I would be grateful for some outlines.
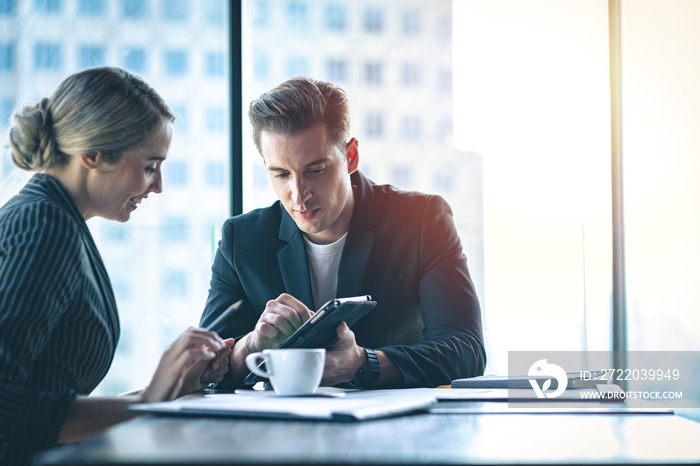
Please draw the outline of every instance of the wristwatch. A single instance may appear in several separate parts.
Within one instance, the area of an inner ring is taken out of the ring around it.
[[[363,348],[366,354],[367,361],[360,370],[356,374],[354,379],[348,384],[353,387],[369,387],[375,384],[379,377],[380,373],[380,361],[375,351],[367,348]]]

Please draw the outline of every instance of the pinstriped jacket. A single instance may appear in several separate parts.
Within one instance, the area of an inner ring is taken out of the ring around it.
[[[46,174],[36,174],[19,193],[0,209],[0,464],[20,464],[29,462],[32,453],[55,444],[68,407],[76,395],[90,393],[105,376],[112,362],[120,331],[116,304],[108,275],[85,221],[67,194],[56,180]]]

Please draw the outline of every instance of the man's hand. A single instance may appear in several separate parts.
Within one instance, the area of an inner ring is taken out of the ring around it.
[[[313,315],[313,312],[308,309],[302,302],[290,295],[286,294],[282,294],[276,299],[267,302],[266,307],[255,327],[254,331],[246,337],[245,342],[249,352],[263,351],[264,349],[275,348],[293,333],[297,329]]]
[[[366,354],[363,348],[356,344],[355,335],[349,328],[345,322],[341,322],[337,328],[338,341],[326,350],[326,355],[323,379],[321,385],[332,385],[353,380],[356,374],[363,366],[366,360]]]

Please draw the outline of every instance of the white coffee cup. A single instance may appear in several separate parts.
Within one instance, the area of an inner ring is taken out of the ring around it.
[[[276,394],[283,396],[310,395],[315,393],[319,386],[322,378],[325,360],[325,354],[326,350],[322,348],[312,349],[297,348],[295,349],[267,349],[263,351],[249,354],[246,358],[246,366],[256,375],[269,379]],[[265,369],[259,368],[260,362],[265,362]]]

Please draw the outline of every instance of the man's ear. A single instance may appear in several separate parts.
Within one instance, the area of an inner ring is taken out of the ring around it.
[[[359,164],[359,153],[358,142],[356,138],[351,138],[349,142],[346,145],[346,155],[348,162],[348,173],[351,174],[355,172],[358,168]]]
[[[101,162],[102,156],[100,152],[92,152],[79,155],[79,159],[82,165],[89,170],[93,169],[97,169]]]

